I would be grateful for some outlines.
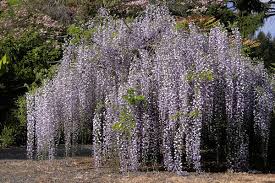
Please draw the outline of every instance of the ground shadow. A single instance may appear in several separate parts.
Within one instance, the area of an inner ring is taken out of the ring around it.
[[[0,149],[0,160],[27,160],[27,154],[25,145],[20,147],[12,147],[8,148]],[[78,149],[77,147],[74,156],[91,156],[92,154],[92,146],[90,145],[79,145]],[[65,156],[65,147],[64,145],[60,145],[59,147],[58,145],[56,159],[64,158]]]

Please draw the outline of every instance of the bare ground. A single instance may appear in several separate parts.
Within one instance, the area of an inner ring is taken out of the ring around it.
[[[27,183],[36,182],[64,182],[68,183],[73,182],[110,183],[114,182],[129,183],[177,183],[191,183],[195,182],[202,183],[232,183],[245,182],[250,183],[254,182],[269,183],[275,182],[275,174],[259,174],[237,173],[200,173],[202,174],[191,173],[187,176],[177,176],[176,174],[165,172],[144,172],[121,174],[114,168],[103,168],[99,170],[94,169],[91,157],[78,157],[76,158],[69,158],[51,161],[14,160],[0,160],[0,182],[14,183],[21,182]]]

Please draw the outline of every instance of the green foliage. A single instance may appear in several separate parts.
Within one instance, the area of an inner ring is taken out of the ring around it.
[[[193,109],[195,110],[189,112],[189,113],[186,114],[180,111],[178,111],[174,114],[170,116],[170,120],[171,120],[175,121],[181,119],[179,118],[183,116],[191,118],[195,118],[199,117],[200,113],[200,110],[196,109]]]
[[[192,4],[188,3],[187,4],[185,0],[177,0],[173,1],[167,1],[167,5],[170,11],[173,15],[185,17],[189,15],[190,13],[189,9],[193,8]],[[155,0],[151,0],[152,3],[157,3],[160,1]]]
[[[8,69],[7,65],[10,64],[10,61],[7,55],[6,53],[1,59],[0,62],[0,78],[2,74],[3,75],[6,71],[7,73]]]
[[[180,119],[181,116],[189,117],[190,118],[194,118],[192,119],[199,117],[200,113],[200,110],[196,109],[192,110],[194,111],[191,111],[188,113],[187,114],[180,111],[178,111],[174,114],[170,116],[170,119],[175,121],[179,119]]]
[[[254,14],[242,16],[238,17],[237,22],[238,22],[238,26],[243,37],[248,37],[254,34],[257,29],[263,24],[264,20],[264,13],[260,13],[258,14]]]
[[[237,0],[236,3],[237,9],[240,10],[240,13],[237,13],[230,10],[225,6],[221,6],[213,5],[209,7],[206,14],[209,15],[216,17],[226,28],[230,31],[234,28],[238,27],[243,37],[248,37],[252,35],[263,23],[264,18],[265,14],[265,9],[260,9],[262,8],[249,4],[253,1],[241,0]],[[252,0],[255,1],[259,1],[257,0]],[[253,2],[256,3],[257,5],[257,2]]]
[[[195,78],[195,73],[193,71],[189,71],[187,75],[187,81],[192,82]]]
[[[220,24],[219,20],[218,20],[214,17],[210,17],[209,20],[208,20],[205,22],[203,22],[203,28],[209,29],[210,30],[212,28],[219,26]]]
[[[26,79],[33,80],[35,81],[33,82],[40,82],[40,83],[50,75],[52,75],[52,74],[49,69],[50,69],[50,62],[53,61],[58,60],[61,54],[61,51],[54,48],[47,44],[46,45],[42,45],[34,48],[27,53],[22,59],[20,64],[16,65],[16,66],[15,70],[19,77]]]
[[[22,3],[22,0],[8,0],[8,5],[12,6],[16,5],[20,5],[18,4]]]
[[[135,128],[136,125],[134,117],[130,110],[129,110],[127,106],[124,106],[119,112],[119,121],[115,123],[114,124],[112,127],[113,130],[119,132],[120,132],[129,136],[131,135],[131,131]],[[123,96],[124,101],[130,106],[128,107],[136,107],[139,105],[145,104],[146,98],[145,100],[145,96],[141,95],[137,95],[137,94],[135,90],[136,89],[130,88],[127,90],[127,94]]]
[[[15,136],[14,138],[15,129],[11,127],[7,126],[5,126],[2,131],[0,135],[0,147],[5,148],[9,146],[14,144],[15,142]]]
[[[189,25],[187,21],[178,21],[180,22],[176,22],[176,27],[175,25],[176,30],[179,30],[177,31],[182,30],[187,30],[189,27]]]
[[[206,13],[206,15],[210,16],[214,16],[217,20],[219,20],[221,24],[222,24],[226,27],[228,27],[236,22],[237,16],[238,15],[234,14],[235,13],[227,8],[228,7],[222,6],[213,5],[209,7]]]
[[[213,81],[214,79],[213,72],[210,70],[205,70],[201,71],[198,75],[198,77],[200,80]]]
[[[266,68],[270,70],[269,71],[273,72],[275,71],[271,68],[274,68],[275,60],[275,41],[274,37],[273,40],[270,34],[266,35],[262,32],[260,32],[257,37],[257,41],[261,44],[259,46],[251,48],[249,56],[256,59],[262,59]]]
[[[143,102],[145,102],[145,96],[141,95],[137,95],[135,90],[132,88],[131,88],[127,90],[127,95],[124,95],[123,98],[129,105],[136,106],[142,103]]]
[[[27,83],[37,82],[40,83],[43,79],[47,78],[49,74],[48,70],[51,66],[51,62],[56,61],[60,59],[62,54],[60,43],[54,40],[49,40],[45,41],[43,36],[36,31],[32,30],[25,33],[21,36],[19,38],[15,38],[10,36],[0,41],[0,55],[4,53],[10,58],[9,71],[18,79],[23,80]]]
[[[170,119],[174,121],[178,120],[183,114],[183,113],[179,111],[178,110],[175,114],[170,116]]]
[[[37,28],[30,28],[29,30],[18,36],[13,35],[13,32],[0,40],[0,52],[1,64],[0,84],[1,88],[0,93],[0,100],[4,102],[1,103],[0,118],[1,121],[6,121],[6,123],[0,125],[0,131],[5,125],[15,129],[15,133],[13,133],[13,138],[15,138],[16,142],[20,144],[25,141],[26,131],[25,127],[26,125],[26,105],[24,97],[19,97],[29,90],[33,90],[40,85],[45,79],[53,76],[56,69],[56,61],[60,60],[62,53],[61,47],[58,41],[48,37],[44,34],[42,34],[35,29]]]
[[[13,116],[18,120],[20,125],[23,126],[27,125],[26,124],[27,119],[26,104],[26,97],[24,96],[19,96],[16,102],[16,110],[13,111]]]
[[[250,40],[255,38],[253,36],[258,28],[263,25],[265,16],[268,11],[269,7],[263,3],[259,0],[250,0],[252,1],[244,0],[234,0],[236,11],[231,11],[225,6],[210,6],[207,11],[207,15],[213,16],[220,20],[220,21],[226,28],[230,33],[234,29],[239,29],[242,36],[244,40],[245,40],[243,44],[242,51],[245,55],[251,57],[252,59],[263,60],[265,67],[272,71],[272,63],[275,63],[275,57],[274,53],[275,47],[273,46],[275,42],[272,42],[271,36],[265,36],[264,33],[260,33],[256,41]]]
[[[265,4],[260,1],[262,0],[235,0],[236,5],[237,9],[241,11],[242,13],[251,14],[255,12],[260,13],[266,10],[266,8],[267,8]]]
[[[213,81],[214,78],[213,73],[211,70],[202,70],[204,71],[197,72],[197,73],[193,71],[190,71],[187,75],[187,81],[191,82],[192,81],[196,80],[201,81]]]
[[[247,39],[243,39],[242,51],[244,55],[251,57],[253,54],[254,50],[258,48],[261,44],[259,41],[255,40]],[[260,60],[259,58],[258,60]]]
[[[125,107],[120,111],[119,117],[119,121],[113,124],[112,128],[114,131],[122,133],[127,135],[128,136],[132,135],[131,134],[131,131],[135,128],[136,124],[135,120],[131,112]]]
[[[275,63],[271,63],[269,67],[270,70],[274,73],[275,73]],[[274,108],[274,110],[275,110],[275,109]]]
[[[200,113],[200,110],[196,109],[194,109],[194,110],[188,113],[188,117],[192,118],[196,118],[199,117]]]
[[[26,124],[27,120],[26,105],[26,100],[25,96],[19,96],[15,103],[15,107],[13,108],[9,118],[4,127],[7,127],[6,131],[4,130],[1,132],[5,134],[3,136],[5,147],[12,145],[18,144],[21,145],[26,143]],[[11,143],[6,143],[9,142]]]
[[[69,26],[67,30],[68,35],[72,37],[72,39],[70,41],[71,44],[75,45],[79,43],[80,43],[81,40],[86,41],[84,40],[89,40],[92,36],[97,30],[97,28],[90,29],[86,29],[76,25],[77,24],[73,24]]]

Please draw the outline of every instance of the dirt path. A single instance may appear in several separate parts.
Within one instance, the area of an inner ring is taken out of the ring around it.
[[[201,183],[224,183],[247,182],[252,183],[256,182],[269,183],[275,182],[275,174],[260,174],[234,173],[226,173],[208,174],[210,173],[197,174],[193,173],[185,177],[178,176],[172,173],[164,172],[147,172],[129,173],[125,175],[120,175],[117,171],[106,168],[96,171],[93,167],[91,157],[80,157],[76,158],[69,158],[60,160],[48,161],[13,160],[0,160],[0,182],[16,183],[19,182],[25,183],[38,182],[60,182],[69,183],[80,182],[103,183],[121,182],[122,183],[163,183],[179,183],[183,182],[190,183],[196,182]]]

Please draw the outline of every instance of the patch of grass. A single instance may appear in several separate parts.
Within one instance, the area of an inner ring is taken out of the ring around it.
[[[7,3],[8,1],[8,5],[12,6],[21,4],[22,0],[8,0]]]

